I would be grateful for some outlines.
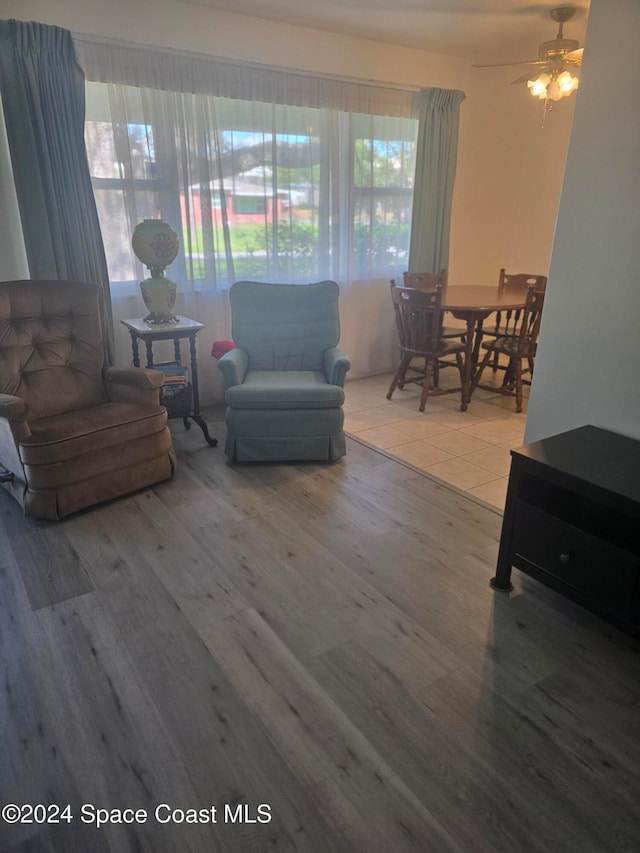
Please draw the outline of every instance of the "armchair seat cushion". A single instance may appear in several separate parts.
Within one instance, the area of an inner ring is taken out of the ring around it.
[[[91,453],[102,452],[107,448],[150,436],[164,430],[167,419],[166,409],[159,405],[152,406],[129,403],[107,403],[90,408],[56,415],[31,422],[31,436],[19,444],[20,458],[25,465],[50,465]]]
[[[328,384],[323,371],[249,370],[242,384],[230,387],[226,392],[226,402],[233,409],[326,409],[341,407],[344,401],[344,391],[340,386]]]

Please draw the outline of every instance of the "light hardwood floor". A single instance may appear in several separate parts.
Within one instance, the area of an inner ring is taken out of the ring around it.
[[[351,439],[347,457],[338,464],[228,466],[221,450],[206,446],[197,427],[185,433],[178,423],[174,434],[180,469],[174,481],[57,523],[27,521],[9,496],[0,492],[0,737],[0,799],[3,803],[71,804],[74,821],[51,826],[0,824],[0,850],[15,853],[294,851],[377,853],[608,853],[640,850],[640,663],[639,644],[515,571],[513,594],[495,594],[487,584],[494,570],[501,520],[498,513]],[[110,809],[146,809],[152,817],[144,824],[94,826],[80,821],[82,803]],[[179,809],[219,807],[217,824],[159,824],[152,815],[160,802]],[[253,819],[259,803],[271,806],[271,823],[224,824],[224,804],[246,804]],[[221,437],[223,427],[208,413],[213,432]]]
[[[345,427],[352,436],[399,459],[501,511],[504,507],[510,463],[510,448],[523,445],[529,386],[524,387],[525,402],[523,413],[516,413],[514,399],[497,392],[504,374],[485,370],[482,383],[496,385],[496,392],[482,388],[476,389],[466,412],[460,412],[460,394],[455,393],[428,398],[424,414],[418,411],[421,387],[411,383],[402,390],[395,389],[391,402],[385,398],[393,375],[381,375],[348,381],[346,385]],[[441,372],[440,386],[446,388],[459,384],[458,371],[447,369]]]

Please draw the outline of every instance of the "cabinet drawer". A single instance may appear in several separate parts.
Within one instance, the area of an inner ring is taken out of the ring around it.
[[[591,600],[598,610],[606,611],[625,621],[631,621],[635,610],[634,602],[640,565],[640,558],[578,528],[566,523],[523,501],[517,500],[511,546],[513,556],[523,559],[568,588]]]

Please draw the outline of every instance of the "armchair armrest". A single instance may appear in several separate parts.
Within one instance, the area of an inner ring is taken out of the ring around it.
[[[323,364],[328,383],[337,386],[344,387],[346,374],[351,367],[351,362],[346,354],[336,347],[332,347],[325,351],[323,357]]]
[[[225,353],[218,361],[218,366],[223,374],[225,385],[227,388],[243,383],[248,367],[248,353],[243,349],[238,347]]]
[[[21,398],[11,395],[0,393],[0,416],[11,422],[23,422],[27,420],[29,411],[28,404]]]
[[[159,389],[163,382],[163,372],[147,368],[126,368],[108,367],[105,372],[105,380],[110,402],[132,402],[153,405],[159,405]]]

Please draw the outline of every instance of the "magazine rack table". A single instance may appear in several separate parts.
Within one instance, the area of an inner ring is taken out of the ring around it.
[[[172,414],[168,406],[169,417],[182,417],[186,429],[190,428],[190,418],[200,427],[208,444],[212,446],[217,446],[217,439],[210,437],[207,424],[200,411],[196,341],[197,335],[204,325],[186,317],[179,316],[178,321],[164,324],[150,324],[141,319],[122,319],[122,324],[129,330],[132,344],[133,366],[140,367],[139,341],[143,341],[146,349],[146,367],[154,369],[153,352],[153,343],[162,340],[173,340],[175,361],[181,365],[181,354],[180,345],[182,339],[189,339],[190,367],[192,391],[192,400],[190,411]]]

